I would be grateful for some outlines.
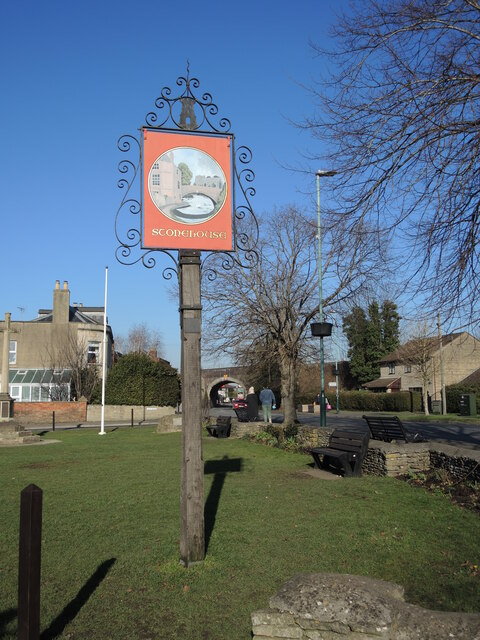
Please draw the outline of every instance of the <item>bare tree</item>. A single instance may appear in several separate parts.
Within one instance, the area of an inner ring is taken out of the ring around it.
[[[258,264],[251,270],[239,267],[228,271],[219,271],[219,277],[211,283],[206,277],[203,294],[205,313],[205,344],[207,351],[218,359],[219,354],[227,355],[239,364],[260,363],[280,369],[282,405],[286,424],[292,424],[296,418],[295,395],[297,380],[297,361],[305,352],[310,323],[318,313],[319,303],[318,257],[316,253],[316,220],[293,206],[288,206],[260,219],[260,240],[257,248],[259,256]],[[323,305],[325,312],[349,296],[352,291],[360,289],[368,280],[368,275],[378,258],[377,247],[370,234],[354,233],[347,236],[343,222],[333,220],[326,227],[323,261],[324,272],[323,285]]]
[[[159,356],[163,353],[163,342],[160,333],[149,328],[145,322],[132,325],[126,338],[121,337],[117,337],[116,342],[118,351],[125,353],[154,353]]]
[[[403,363],[411,366],[413,372],[417,373],[422,382],[422,396],[425,415],[429,415],[428,396],[429,383],[435,372],[435,368],[436,364],[433,355],[434,351],[438,348],[438,339],[432,337],[432,328],[426,320],[420,320],[411,331],[411,338],[400,348],[401,358]]]
[[[65,333],[57,337],[54,343],[45,345],[43,358],[45,370],[49,371],[51,380],[43,386],[52,400],[68,400],[67,386],[69,381],[73,386],[73,391],[77,399],[83,397],[90,403],[95,388],[100,379],[99,372],[99,363],[87,363],[88,340],[78,333],[67,327]]]
[[[473,320],[479,316],[478,293],[480,282],[479,255],[480,215],[480,68],[478,52],[480,48],[480,2],[475,0],[363,0],[352,4],[348,12],[340,15],[332,34],[333,48],[329,51],[313,46],[329,73],[310,89],[318,108],[317,112],[302,125],[325,143],[329,164],[339,172],[333,182],[339,207],[351,226],[368,224],[388,232],[397,243],[396,265],[414,291],[427,301],[432,310],[441,310],[445,319],[458,313]]]

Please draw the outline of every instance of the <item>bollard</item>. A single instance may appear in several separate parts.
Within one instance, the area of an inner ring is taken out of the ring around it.
[[[39,640],[40,628],[40,578],[41,554],[42,504],[42,490],[34,484],[30,484],[21,493],[20,518],[19,551],[18,596],[18,640]]]
[[[131,412],[131,427],[135,426],[134,425],[134,410],[132,407]]]
[[[55,411],[53,411],[52,414],[52,431],[55,431]]]

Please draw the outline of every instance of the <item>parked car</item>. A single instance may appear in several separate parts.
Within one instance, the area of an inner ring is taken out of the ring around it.
[[[233,400],[233,408],[234,410],[244,408],[248,407],[247,406],[247,404],[245,399],[244,399],[237,398]]]

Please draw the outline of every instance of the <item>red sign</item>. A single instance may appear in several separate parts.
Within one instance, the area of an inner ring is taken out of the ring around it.
[[[178,132],[168,132],[143,129],[143,206],[142,247],[149,249],[183,249],[231,251],[233,243],[232,220],[232,157],[233,135],[208,135]]]

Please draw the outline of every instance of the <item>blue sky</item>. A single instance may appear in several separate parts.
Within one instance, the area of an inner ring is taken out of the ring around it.
[[[39,308],[50,308],[55,280],[68,280],[72,301],[89,306],[103,306],[105,265],[109,266],[108,319],[115,335],[125,335],[133,324],[143,322],[163,336],[165,355],[174,366],[179,366],[178,304],[170,298],[159,267],[149,270],[140,265],[125,267],[115,260],[114,218],[122,197],[117,185],[120,154],[116,145],[121,134],[136,133],[165,85],[175,90],[177,77],[185,75],[188,58],[191,74],[200,80],[200,89],[211,93],[221,115],[230,118],[237,143],[251,147],[257,195],[251,201],[258,213],[293,202],[311,207],[315,177],[289,171],[282,167],[302,163],[302,155],[315,144],[291,124],[312,112],[311,100],[301,83],[308,85],[321,69],[322,61],[314,58],[308,40],[323,42],[337,9],[347,3],[337,0],[282,2],[262,0],[227,3],[214,0],[206,3],[202,14],[200,2],[105,1],[21,1],[2,4],[0,35],[3,98],[0,102],[1,161],[2,255],[5,268],[1,286],[2,313],[10,310],[13,320],[33,320]]]

